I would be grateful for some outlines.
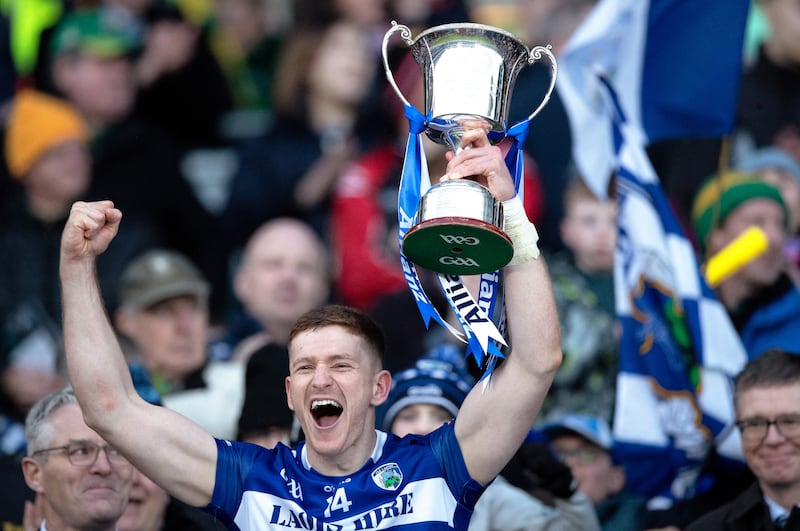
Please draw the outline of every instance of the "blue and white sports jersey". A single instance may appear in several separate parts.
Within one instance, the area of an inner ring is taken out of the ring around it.
[[[234,530],[274,530],[303,529],[321,531],[396,529],[401,530],[466,530],[473,508],[484,488],[469,476],[454,431],[454,422],[450,423],[426,436],[411,435],[401,438],[378,431],[378,439],[372,456],[360,470],[348,476],[332,477],[322,475],[311,469],[308,463],[305,444],[301,442],[293,450],[282,444],[271,450],[250,444],[217,439],[218,455],[216,481],[212,501],[206,509]]]

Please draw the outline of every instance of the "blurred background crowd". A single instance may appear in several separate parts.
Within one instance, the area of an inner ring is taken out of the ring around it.
[[[35,498],[23,481],[20,460],[26,451],[25,418],[33,403],[65,385],[58,276],[59,235],[74,200],[112,199],[124,215],[119,236],[97,264],[104,301],[125,346],[137,387],[144,398],[182,412],[218,436],[269,445],[302,437],[286,405],[283,380],[288,373],[286,344],[293,321],[306,310],[330,301],[363,308],[380,323],[387,337],[386,369],[406,377],[434,378],[423,362],[433,356],[471,386],[482,370],[460,358],[441,329],[425,329],[400,266],[397,247],[397,194],[408,128],[400,101],[384,76],[381,45],[393,19],[409,27],[414,35],[438,24],[471,21],[508,29],[529,47],[550,44],[556,56],[596,3],[589,0],[0,0],[0,338],[0,506],[0,519],[22,526],[24,502]],[[640,529],[683,525],[729,500],[753,480],[745,466],[726,470],[723,481],[708,485],[667,508],[650,502],[655,493],[626,484],[623,467],[612,459],[619,328],[614,303],[615,198],[596,198],[571,162],[572,139],[565,110],[557,92],[532,123],[526,142],[525,206],[550,267],[561,321],[564,358],[537,428],[506,479],[531,497],[537,493],[565,529]],[[650,144],[648,152],[676,215],[696,247],[701,262],[731,241],[750,223],[763,228],[773,250],[718,287],[718,295],[753,358],[772,346],[800,352],[800,164],[800,6],[795,0],[757,0],[750,6],[744,50],[742,80],[732,138],[685,138]],[[511,100],[509,122],[523,119],[536,107],[548,83],[549,66],[537,64],[520,72]],[[399,89],[421,110],[423,79],[401,38],[391,40],[387,57]],[[194,529],[205,524],[153,487],[140,487],[173,515],[163,529]],[[554,500],[571,500],[571,476],[596,509],[583,521]],[[445,147],[425,143],[432,178],[445,174]],[[455,387],[446,412],[455,415],[463,395]],[[516,528],[507,523],[484,529],[557,529],[531,523]],[[427,291],[444,316],[448,306],[434,287]],[[710,192],[701,185],[726,167]],[[434,286],[433,275],[421,269],[422,284]]]

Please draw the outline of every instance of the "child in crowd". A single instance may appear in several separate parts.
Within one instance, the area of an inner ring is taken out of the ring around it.
[[[545,418],[575,412],[597,415],[611,423],[614,401],[614,392],[617,373],[617,331],[613,284],[613,258],[616,241],[616,202],[614,198],[602,200],[595,196],[581,178],[573,176],[564,193],[564,214],[560,226],[561,238],[567,250],[548,259],[560,321],[564,360],[554,380],[543,411]]]

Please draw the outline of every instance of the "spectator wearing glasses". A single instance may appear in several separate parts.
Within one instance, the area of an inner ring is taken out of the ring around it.
[[[43,500],[43,520],[40,531],[85,530],[113,530],[127,504],[131,487],[133,468],[127,459],[110,446],[94,431],[85,424],[80,408],[70,387],[45,396],[32,407],[26,419],[26,434],[28,454],[23,460],[22,466],[26,482]]]
[[[732,531],[745,530],[800,529],[800,510],[796,509],[800,502],[800,355],[777,349],[771,349],[749,362],[736,378],[734,392],[734,405],[744,458],[756,481],[731,502],[705,515],[690,525],[685,531],[714,530]]]

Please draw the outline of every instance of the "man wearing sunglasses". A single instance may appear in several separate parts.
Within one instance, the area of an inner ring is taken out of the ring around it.
[[[99,531],[112,530],[127,504],[132,481],[133,466],[126,459],[85,424],[80,408],[70,387],[44,396],[30,411],[26,420],[27,455],[22,464],[26,482],[43,501],[43,521],[39,531]]]
[[[714,530],[729,531],[747,530],[800,529],[800,461],[800,355],[772,348],[749,362],[735,380],[734,405],[744,458],[757,481],[734,500],[694,522],[686,531]]]

